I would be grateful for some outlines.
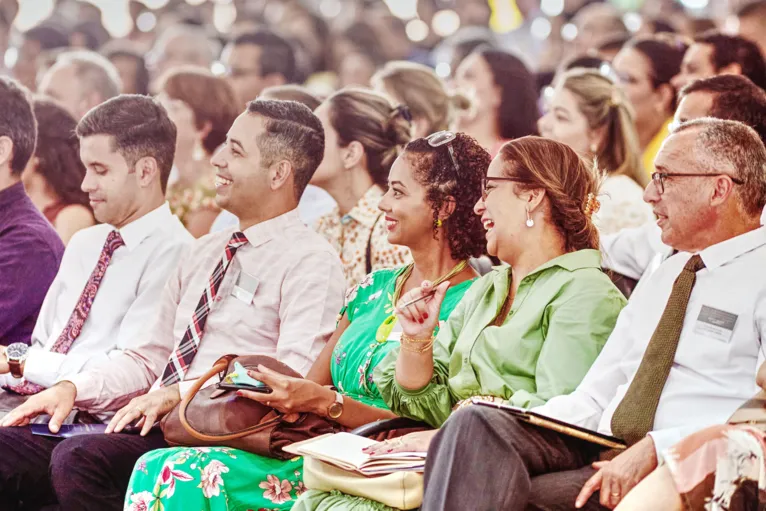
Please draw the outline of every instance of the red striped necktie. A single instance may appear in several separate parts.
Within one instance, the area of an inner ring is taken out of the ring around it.
[[[103,247],[96,266],[91,275],[66,325],[50,351],[56,353],[66,354],[80,334],[90,312],[95,297],[115,251],[124,245],[124,241],[118,231],[114,230],[109,234]],[[31,395],[42,391],[45,387],[26,381],[19,385],[3,387],[7,390],[24,395]]]
[[[210,309],[218,294],[219,289],[228,268],[237,250],[249,241],[242,232],[235,232],[226,246],[224,254],[213,272],[193,314],[192,319],[175,351],[170,357],[162,375],[160,386],[170,386],[182,380],[198,351]]]

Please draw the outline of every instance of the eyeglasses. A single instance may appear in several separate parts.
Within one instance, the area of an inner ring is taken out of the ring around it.
[[[526,183],[527,181],[523,179],[519,178],[511,177],[494,177],[484,176],[481,183],[482,201],[486,201],[489,193],[488,185],[490,181],[500,181],[511,182]]]
[[[744,183],[741,179],[734,177],[724,173],[715,174],[695,173],[677,173],[655,172],[650,176],[659,194],[664,194],[665,189],[664,184],[665,180],[669,177],[718,177],[725,176],[730,178],[733,183],[740,185]]]
[[[456,138],[456,134],[447,130],[434,133],[426,138],[427,142],[431,147],[436,148],[446,145],[456,173],[456,177],[458,177],[460,168],[456,159],[452,143]]]

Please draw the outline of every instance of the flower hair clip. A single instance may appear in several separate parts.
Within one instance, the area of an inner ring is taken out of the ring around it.
[[[601,205],[600,202],[593,193],[589,193],[587,197],[586,202],[584,208],[584,214],[589,218],[591,218],[593,214],[597,213],[600,209]]]

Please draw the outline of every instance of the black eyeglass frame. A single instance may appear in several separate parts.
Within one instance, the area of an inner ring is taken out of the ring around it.
[[[456,139],[456,135],[454,132],[443,130],[429,135],[426,139],[430,147],[437,148],[446,145],[456,173],[457,178],[460,174],[460,167],[457,161],[452,143]]]
[[[734,184],[740,185],[744,184],[744,181],[740,179],[725,173],[709,174],[711,173],[679,173],[657,172],[651,173],[651,179],[659,194],[661,195],[665,193],[664,181],[669,177],[719,177],[724,176],[730,178]]]

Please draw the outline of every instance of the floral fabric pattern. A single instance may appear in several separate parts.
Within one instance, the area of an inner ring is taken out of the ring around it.
[[[167,199],[172,213],[177,216],[182,223],[186,226],[188,214],[201,210],[205,210],[220,211],[220,208],[216,205],[215,200],[216,195],[213,177],[205,177],[191,188],[181,188],[172,185],[168,187],[167,194]]]
[[[337,207],[331,212],[319,218],[315,227],[316,231],[327,239],[339,253],[346,278],[348,287],[352,288],[362,281],[367,274],[367,246],[370,241],[370,266],[372,270],[397,267],[408,263],[412,260],[408,248],[388,243],[386,224],[378,207],[384,191],[376,185],[369,189],[352,210],[347,215],[341,215]]]

